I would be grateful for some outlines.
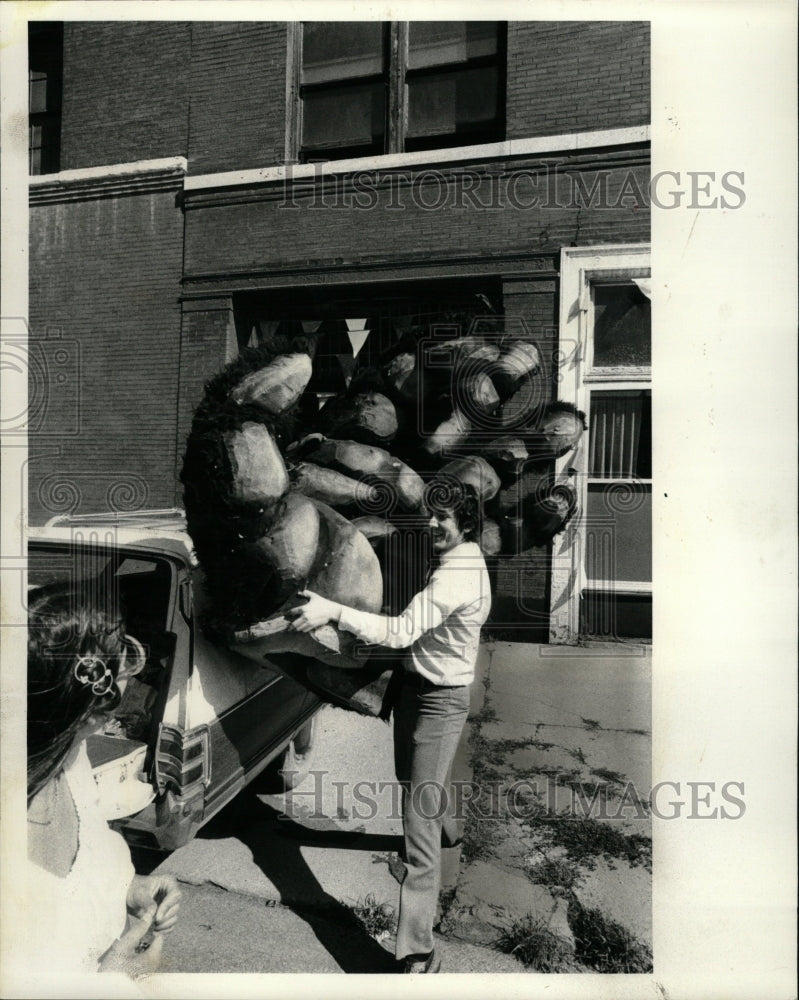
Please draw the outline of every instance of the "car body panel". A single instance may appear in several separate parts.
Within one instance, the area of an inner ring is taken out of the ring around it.
[[[147,690],[142,696],[152,714],[139,735],[146,744],[145,771],[156,792],[156,799],[137,814],[114,822],[132,842],[169,850],[181,846],[281,753],[322,704],[319,698],[266,662],[261,666],[207,637],[200,624],[208,602],[202,571],[197,562],[180,510],[56,518],[44,527],[28,529],[30,573],[34,584],[72,574],[95,577],[98,572],[108,586],[118,587],[128,606],[128,630],[145,644],[157,677],[157,691]],[[128,701],[132,680],[124,696]]]

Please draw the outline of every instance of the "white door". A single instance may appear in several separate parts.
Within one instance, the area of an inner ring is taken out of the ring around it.
[[[567,533],[555,542],[550,631],[554,641],[573,641],[580,636],[608,639],[651,639],[652,603],[652,498],[650,247],[641,245],[564,249],[561,260],[561,313],[559,333],[559,397],[578,406],[587,415],[588,431],[576,452],[561,458],[559,472],[571,471],[579,490],[580,512]]]

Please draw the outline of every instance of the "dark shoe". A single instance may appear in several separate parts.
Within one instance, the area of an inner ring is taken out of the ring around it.
[[[440,973],[441,963],[434,947],[428,956],[418,955],[407,956],[403,961],[404,962],[403,973],[408,974]]]

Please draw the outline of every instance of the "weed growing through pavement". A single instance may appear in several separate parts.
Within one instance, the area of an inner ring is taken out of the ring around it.
[[[507,837],[507,827],[505,821],[492,819],[473,819],[467,821],[464,831],[462,849],[462,858],[468,863],[473,861],[490,857],[495,853],[498,843]]]
[[[566,895],[572,891],[581,880],[581,873],[579,867],[572,862],[559,858],[547,858],[537,862],[528,869],[528,875],[533,883],[546,886],[554,895]]]
[[[502,763],[503,755],[497,741],[489,741],[481,734],[480,725],[485,721],[491,721],[495,716],[493,709],[486,705],[475,718],[478,724],[473,727],[469,740],[471,763],[473,771],[474,801],[478,803],[492,799],[488,783],[501,781],[503,774],[495,767]],[[470,810],[466,817],[463,833],[462,857],[467,863],[491,856],[498,842],[507,837],[507,829],[504,817],[478,817]]]
[[[568,907],[568,920],[575,939],[575,957],[581,963],[601,973],[647,973],[653,970],[652,951],[623,926],[604,915],[600,910],[583,906],[575,897],[571,897]]]
[[[620,924],[605,916],[600,910],[583,906],[574,895],[570,894],[568,906],[568,921],[574,936],[574,945],[556,933],[542,920],[530,914],[524,918],[515,920],[511,926],[503,932],[495,945],[502,951],[513,955],[526,966],[543,973],[559,973],[591,970],[602,973],[649,973],[653,970],[652,950]]]
[[[536,739],[488,739],[481,731],[482,723],[494,721],[495,711],[488,704],[475,719],[469,741],[476,793],[465,824],[463,854],[465,862],[496,856],[498,843],[511,835],[512,819],[527,842],[531,839],[541,853],[537,862],[526,861],[525,872],[530,881],[547,887],[552,894],[568,902],[568,921],[575,938],[574,945],[553,931],[547,923],[531,914],[507,927],[497,945],[529,967],[542,972],[598,971],[603,972],[646,972],[652,969],[651,949],[619,923],[581,903],[576,896],[585,874],[595,868],[600,857],[613,869],[618,862],[651,870],[652,856],[651,837],[623,832],[616,824],[592,817],[588,812],[598,809],[598,815],[604,816],[609,800],[619,800],[643,819],[649,812],[647,805],[634,798],[627,802],[629,784],[622,773],[604,767],[590,768],[582,748],[563,747]],[[510,764],[512,752],[530,748],[542,751],[557,749],[569,754],[582,769],[547,766],[521,767]],[[558,787],[573,791],[572,810],[559,810],[552,791]],[[509,772],[522,782],[512,799],[496,791],[507,783]],[[581,718],[582,726],[590,732],[604,728],[595,719]],[[488,801],[494,806],[491,810],[476,808]],[[622,730],[646,736],[644,730]],[[545,789],[540,789],[538,779],[544,779]]]
[[[394,906],[387,902],[379,903],[373,893],[369,893],[352,907],[352,911],[369,935],[376,939],[395,933],[397,920]]]
[[[604,768],[600,767],[592,769],[591,774],[606,781],[622,785],[626,783],[625,777],[619,772]]]
[[[538,816],[539,829],[551,845],[564,848],[569,859],[573,862],[589,869],[595,868],[596,857],[624,860],[631,866],[642,866],[651,872],[652,850],[651,838],[638,834],[625,834],[609,823],[595,820],[589,817],[581,817],[560,813],[549,813],[543,817]]]
[[[497,943],[497,947],[502,951],[513,955],[525,965],[543,973],[562,972],[570,965],[573,953],[570,943],[561,936],[551,930],[541,918],[529,914],[523,918],[515,920],[511,926],[503,932]]]
[[[457,887],[451,887],[440,891],[439,896],[438,917],[436,926],[434,928],[438,933],[444,936],[449,935],[454,928],[455,923],[450,913],[456,898],[457,891]]]

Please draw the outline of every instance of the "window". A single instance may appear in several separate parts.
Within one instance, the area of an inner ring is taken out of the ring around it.
[[[304,159],[327,159],[378,154],[384,151],[386,111],[386,26],[378,22],[352,23],[316,22],[303,25],[302,71],[301,76],[302,123],[302,153]]]
[[[63,25],[55,22],[30,22],[28,27],[29,53],[29,174],[34,175],[53,173],[60,169]]]
[[[301,287],[284,292],[241,294],[234,301],[239,348],[269,344],[273,338],[312,336],[318,340],[313,363],[313,372],[303,401],[314,409],[324,400],[345,390],[354,374],[383,364],[384,355],[412,331],[438,326],[457,328],[486,310],[480,295],[492,302],[501,302],[501,289],[496,279],[487,278],[477,281],[454,280],[380,283],[330,288]]]
[[[503,22],[307,22],[299,26],[295,41],[297,119],[288,158],[307,162],[456,146],[499,140],[504,136],[504,97],[505,31]]]
[[[592,390],[589,417],[589,451],[587,467],[585,509],[586,539],[586,575],[588,588],[645,591],[650,589],[652,550],[651,523],[651,395],[649,390]]]

